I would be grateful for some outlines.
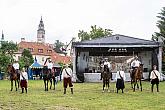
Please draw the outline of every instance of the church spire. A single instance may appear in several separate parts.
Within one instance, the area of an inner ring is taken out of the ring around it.
[[[2,34],[1,41],[5,40],[4,39],[4,36],[3,31],[2,29]]]
[[[45,43],[45,35],[44,24],[42,19],[42,15],[41,18],[40,22],[38,26],[37,35],[37,42],[41,43]]]

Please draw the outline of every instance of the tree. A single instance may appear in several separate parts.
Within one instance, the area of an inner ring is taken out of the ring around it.
[[[158,12],[159,15],[156,17],[159,18],[159,19],[156,24],[157,28],[158,26],[159,32],[155,32],[153,36],[152,34],[152,40],[157,41],[158,41],[159,37],[164,43],[165,44],[165,39],[164,41],[165,37],[165,8],[164,6],[159,14]],[[163,59],[162,63],[163,64],[162,68],[163,66],[162,70],[165,71],[165,45],[163,47],[163,56],[162,54],[163,58]]]
[[[21,68],[25,67],[28,68],[34,61],[33,57],[29,50],[28,49],[24,49],[22,53],[22,55],[19,61],[20,67]]]
[[[58,53],[63,53],[63,51],[61,50],[64,45],[64,43],[63,43],[58,40],[57,39],[55,43],[54,44],[54,48],[55,46],[54,51]]]
[[[163,9],[161,10],[161,13],[158,13],[159,15],[156,17],[160,19],[157,21],[156,26],[159,28],[159,32],[156,32],[152,35],[152,40],[156,40],[157,42],[158,38],[162,37],[165,38],[165,7],[163,7]],[[163,41],[164,41],[164,40]],[[165,43],[165,42],[164,43]]]
[[[13,62],[14,58],[13,59],[14,53],[15,52],[19,49],[18,48],[17,44],[16,44],[12,42],[5,41],[1,41],[0,54],[0,71],[1,71],[5,72],[6,70],[7,65]]]
[[[98,27],[95,25],[93,26],[91,26],[91,31],[89,33],[84,31],[85,30],[79,30],[78,36],[81,41],[94,39],[97,38],[106,37],[112,35],[112,30],[110,29],[104,29],[100,27],[96,28]]]

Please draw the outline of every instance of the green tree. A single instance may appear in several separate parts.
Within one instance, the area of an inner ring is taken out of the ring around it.
[[[22,55],[19,61],[20,67],[21,68],[25,67],[28,68],[34,61],[33,57],[29,50],[28,49],[24,49],[22,53]]]
[[[160,14],[156,17],[159,19],[156,24],[157,28],[158,26],[159,32],[155,32],[152,36],[152,40],[157,41],[159,40],[157,39],[161,39],[164,43],[165,45],[165,39],[164,41],[165,37],[165,7],[163,7],[160,13],[157,14]],[[165,46],[164,44],[163,51],[163,56],[162,54],[163,58],[162,65],[163,63],[162,69],[164,73],[165,71]]]
[[[13,59],[14,55],[14,51],[15,53],[18,49],[18,48],[17,44],[16,44],[12,42],[5,41],[1,41],[0,54],[0,71],[1,71],[5,72],[6,70],[7,65],[13,62],[14,58]]]
[[[56,42],[54,44],[54,51],[58,53],[62,53],[64,52],[60,49],[64,46],[64,43],[63,43],[58,40],[56,40]]]
[[[160,13],[158,13],[159,14],[157,17],[159,20],[157,21],[156,25],[158,27],[159,30],[159,32],[156,32],[152,35],[152,40],[156,40],[157,42],[158,38],[162,37],[165,38],[165,7],[163,7]],[[164,41],[164,40],[163,40]],[[165,42],[164,43],[165,43]]]
[[[84,31],[85,30],[79,30],[78,36],[81,41],[93,39],[97,38],[106,37],[112,35],[112,30],[110,29],[104,29],[100,27],[96,28],[98,27],[95,25],[93,26],[91,26],[91,31],[89,33]]]

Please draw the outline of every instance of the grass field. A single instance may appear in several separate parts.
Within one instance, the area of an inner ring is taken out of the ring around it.
[[[165,82],[160,82],[160,91],[158,94],[156,91],[156,86],[153,93],[150,92],[150,86],[151,86],[149,82],[143,82],[143,91],[137,90],[134,93],[132,90],[129,82],[125,83],[125,87],[124,94],[122,94],[120,90],[118,94],[115,91],[115,83],[111,83],[111,89],[110,93],[106,92],[102,94],[102,83],[74,83],[74,94],[72,94],[71,95],[69,87],[67,90],[67,94],[63,96],[63,92],[62,83],[60,82],[58,83],[55,92],[54,90],[50,90],[46,92],[44,90],[44,85],[42,80],[29,80],[28,91],[28,93],[21,94],[21,90],[15,91],[10,91],[10,82],[7,80],[0,80],[0,110],[165,110]]]

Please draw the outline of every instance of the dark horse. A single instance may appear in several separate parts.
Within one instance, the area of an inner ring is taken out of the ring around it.
[[[102,74],[103,82],[103,93],[104,91],[105,85],[109,93],[109,86],[110,88],[109,82],[110,84],[110,79],[112,78],[112,74],[109,69],[107,65],[104,65],[104,67],[101,74]]]
[[[20,73],[16,71],[12,65],[10,63],[7,68],[7,73],[9,74],[11,82],[11,92],[13,89],[13,81],[15,81],[15,86],[17,92],[17,84],[19,89],[20,77]]]
[[[47,66],[44,66],[43,69],[43,78],[45,87],[45,91],[48,91],[48,84],[50,80],[50,90],[52,86],[52,82],[54,86],[54,91],[55,89],[55,81],[56,83],[55,78],[54,72],[50,71]]]
[[[139,89],[138,81],[139,83],[140,81],[140,87],[142,92],[142,85],[141,81],[143,72],[143,66],[141,63],[140,65],[137,69],[136,67],[131,73],[130,71],[131,81],[131,85],[133,89],[134,92],[135,90],[136,84],[138,89]],[[133,84],[134,84],[134,85],[133,86]]]

